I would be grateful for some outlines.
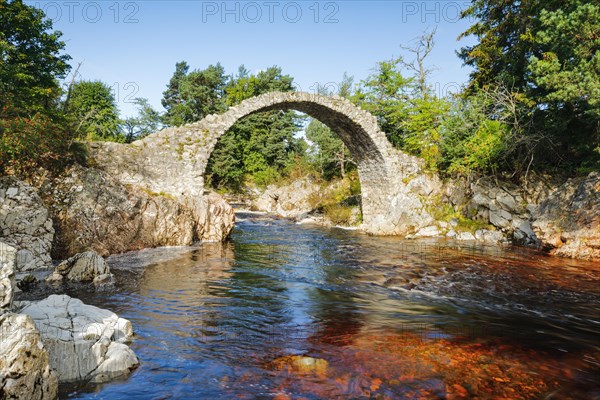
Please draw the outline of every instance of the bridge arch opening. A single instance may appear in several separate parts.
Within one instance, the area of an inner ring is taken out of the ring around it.
[[[211,155],[218,141],[237,122],[248,116],[264,112],[276,110],[294,110],[304,113],[326,125],[340,138],[351,154],[357,167],[362,190],[361,192],[363,219],[368,219],[381,211],[381,191],[387,186],[388,174],[386,161],[390,156],[390,145],[385,135],[379,128],[375,117],[351,103],[346,99],[299,92],[283,93],[275,92],[255,97],[244,101],[220,115],[212,115],[205,118],[210,127],[212,139],[210,150]],[[207,158],[203,173],[206,170]]]

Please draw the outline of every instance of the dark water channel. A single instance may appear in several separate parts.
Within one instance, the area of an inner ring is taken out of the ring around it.
[[[304,399],[413,398],[417,399],[504,398],[600,399],[600,264],[552,258],[531,250],[438,240],[413,241],[367,236],[351,231],[321,228],[253,214],[240,214],[229,244],[203,244],[196,247],[147,250],[108,258],[117,280],[116,289],[100,293],[70,293],[88,303],[112,310],[132,322],[137,336],[132,345],[142,364],[129,378],[99,386],[62,386],[60,398],[151,399]]]

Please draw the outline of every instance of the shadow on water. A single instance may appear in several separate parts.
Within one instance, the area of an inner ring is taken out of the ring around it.
[[[452,242],[444,240],[403,241],[396,238],[371,237],[339,229],[325,229],[257,215],[241,215],[230,242],[223,244],[204,244],[192,247],[153,249],[108,258],[118,283],[114,290],[97,294],[86,292],[70,293],[91,304],[110,309],[132,322],[138,336],[132,345],[142,364],[129,378],[103,385],[61,385],[61,397],[80,398],[298,398],[501,398],[600,398],[600,387],[595,378],[600,366],[600,265],[548,257],[527,249]],[[300,370],[297,364],[318,365],[317,369]]]

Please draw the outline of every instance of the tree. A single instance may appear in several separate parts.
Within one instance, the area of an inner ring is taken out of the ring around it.
[[[434,38],[436,31],[435,29],[430,32],[425,32],[416,39],[416,45],[400,47],[413,56],[410,62],[400,57],[400,63],[409,71],[413,72],[413,79],[408,85],[412,91],[408,107],[405,111],[404,119],[400,123],[405,136],[403,148],[413,154],[418,155],[424,159],[429,169],[436,170],[441,159],[441,151],[440,147],[442,139],[441,128],[450,107],[449,102],[445,99],[437,97],[429,83],[429,78],[433,69],[427,67],[426,60],[435,46]]]
[[[475,45],[462,48],[459,54],[466,64],[474,67],[467,95],[472,94],[479,90],[492,91],[502,88],[509,88],[512,97],[529,108],[529,113],[521,113],[533,123],[519,123],[529,129],[512,134],[521,138],[520,142],[524,147],[513,152],[513,169],[518,175],[527,170],[531,164],[546,168],[577,167],[600,160],[600,117],[599,113],[600,57],[600,5],[584,0],[536,0],[526,1],[477,0],[464,12],[463,17],[476,17],[478,21],[461,36],[473,35],[479,40]]]
[[[510,115],[505,112],[510,107],[504,107],[503,102],[505,98],[501,94],[488,91],[481,91],[471,96],[458,99],[453,105],[441,128],[441,158],[440,163],[441,169],[449,174],[468,176],[474,173],[495,173],[504,163],[503,157],[508,153],[507,149],[511,141]]]
[[[115,99],[109,86],[100,81],[81,81],[74,84],[72,88],[68,107],[66,111],[68,115],[72,120],[74,133],[79,139],[94,140],[100,140],[119,141],[123,140],[119,127],[119,114]]]
[[[327,126],[316,119],[312,119],[306,128],[305,133],[307,139],[314,144],[312,153],[313,163],[326,180],[330,180],[335,177],[339,177],[344,178],[350,165],[355,165],[352,159],[349,151],[341,139]],[[337,96],[348,98],[352,95],[353,78],[344,73],[342,80],[338,86]],[[332,95],[335,93],[330,92],[327,87],[320,87],[317,89],[320,95]]]
[[[377,117],[379,125],[386,134],[391,143],[395,146],[401,148],[404,141],[404,134],[402,130],[400,122],[406,118],[407,111],[406,106],[409,99],[411,90],[409,85],[414,79],[404,77],[400,69],[402,58],[394,58],[387,61],[383,61],[378,63],[374,72],[361,82],[359,88],[352,97],[352,101],[364,109],[370,112]]]
[[[72,139],[56,106],[56,102],[61,93],[59,79],[64,78],[69,70],[69,56],[61,53],[64,48],[64,42],[60,41],[61,32],[52,31],[52,22],[44,17],[43,12],[18,0],[12,1],[0,0],[0,173],[13,172],[25,174],[29,169],[39,166],[50,167],[62,161],[67,154]]]
[[[294,135],[299,129],[299,117],[292,111],[275,110],[248,116],[236,123],[219,141],[212,154],[207,167],[207,172],[212,186],[237,190],[242,186],[246,177],[250,177],[259,185],[266,185],[280,178],[293,159],[294,154],[298,154],[304,151],[300,142]],[[228,105],[233,106],[248,98],[274,91],[293,91],[293,77],[283,74],[280,67],[275,66],[251,75],[243,65],[238,69],[237,76],[231,77],[225,89],[225,100]]]
[[[67,154],[71,143],[71,136],[61,123],[57,123],[56,119],[41,112],[37,112],[30,116],[24,116],[22,109],[15,107],[10,96],[3,99],[5,105],[0,110],[0,174],[9,172],[26,175],[28,171],[40,166],[48,168],[60,164]]]
[[[52,31],[52,22],[44,16],[42,11],[33,7],[26,5],[20,0],[9,1],[0,0],[0,108],[6,106],[10,94],[10,99],[12,107],[28,113],[39,111],[47,112],[53,108],[55,100],[59,97],[61,92],[58,80],[64,78],[71,67],[67,63],[71,56],[61,53],[65,45],[60,39],[62,34],[58,31]]]
[[[126,143],[131,143],[132,141],[141,139],[149,134],[160,130],[162,126],[162,119],[160,113],[153,109],[146,98],[136,98],[134,101],[138,108],[138,112],[137,116],[127,118],[122,121],[121,125],[124,132]]]
[[[436,96],[429,82],[429,76],[432,71],[425,63],[434,46],[435,31],[426,32],[416,39],[416,45],[400,47],[412,57],[399,57],[379,63],[374,73],[364,80],[352,99],[362,107],[374,114],[393,145],[410,153],[424,158],[429,169],[436,170],[441,156],[440,144],[442,139],[440,129],[450,107],[448,100]]]
[[[166,90],[163,94],[162,104],[167,110],[163,118],[165,124],[171,126],[178,126],[200,120],[210,114],[224,111],[227,107],[225,100],[225,88],[227,81],[224,69],[219,63],[209,66],[203,70],[195,70],[188,73],[189,67],[186,62],[179,62]]]

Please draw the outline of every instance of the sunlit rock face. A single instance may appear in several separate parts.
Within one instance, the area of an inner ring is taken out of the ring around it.
[[[59,380],[63,382],[89,380],[96,382],[104,382],[128,373],[139,365],[138,359],[127,344],[134,337],[131,323],[109,311],[85,304],[80,300],[64,295],[52,295],[42,301],[25,304],[21,312],[31,316],[49,353],[51,367],[57,371]]]
[[[22,271],[33,270],[51,266],[50,250],[54,236],[54,231],[52,221],[46,208],[34,188],[12,177],[0,177],[0,240],[16,248],[16,271]]]
[[[17,249],[5,243],[0,242],[0,315],[11,309],[14,294],[15,280],[15,273],[16,257]]]
[[[545,247],[552,253],[556,255],[594,260],[600,260],[600,172],[592,172],[585,178],[571,179],[561,186],[555,191],[535,209],[533,228]]]
[[[30,316],[20,314],[7,313],[0,316],[0,328],[2,332],[2,340],[0,340],[0,397],[4,399],[20,399],[51,400],[57,398],[58,384],[57,375],[50,367],[48,354],[41,340],[40,334]]]
[[[469,185],[470,197],[467,201],[465,209],[467,214],[473,218],[490,224],[513,241],[520,244],[538,246],[539,240],[532,228],[532,216],[531,211],[536,205],[535,200],[528,189],[506,182],[500,182],[489,179],[482,179]]]
[[[87,168],[76,165],[41,185],[40,192],[50,210],[56,229],[56,238],[53,248],[54,258],[63,259],[85,251],[92,250],[103,256],[142,248],[162,246],[188,245],[197,240],[222,240],[228,236],[234,224],[234,213],[232,208],[216,194],[209,194],[194,198],[186,197],[176,197],[167,193],[155,193],[143,188],[123,184],[107,172],[94,168]]]

